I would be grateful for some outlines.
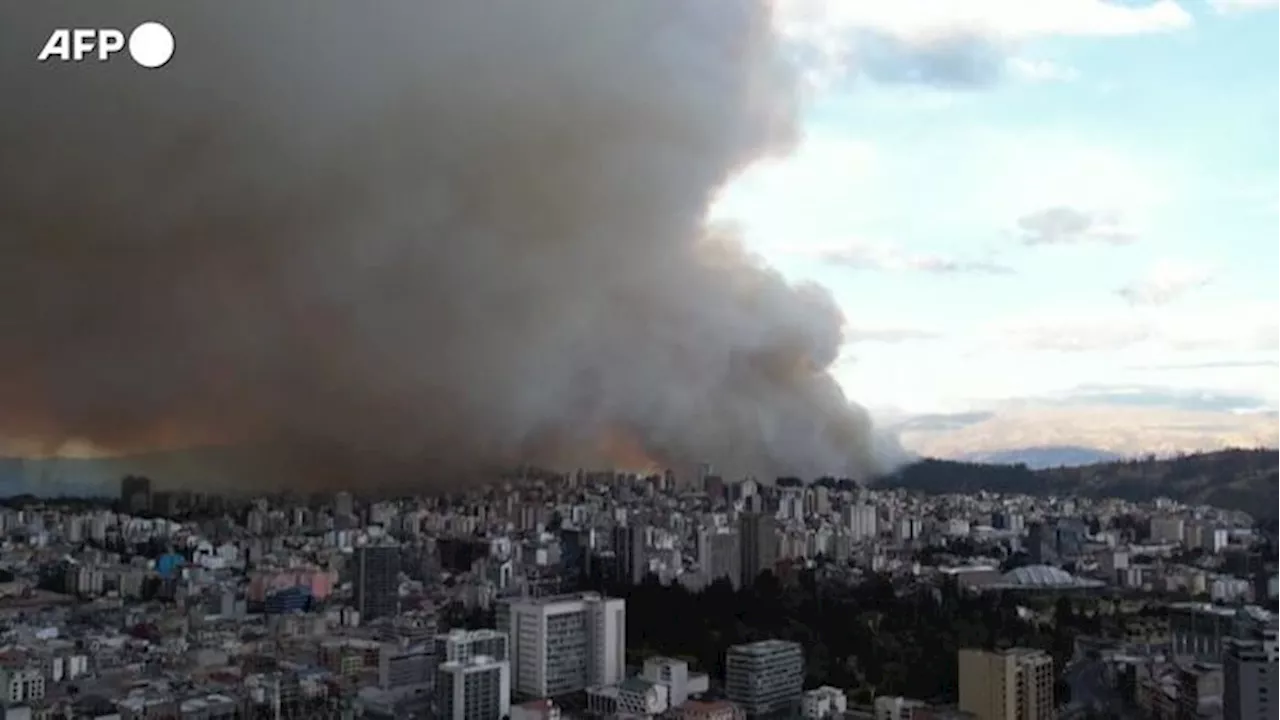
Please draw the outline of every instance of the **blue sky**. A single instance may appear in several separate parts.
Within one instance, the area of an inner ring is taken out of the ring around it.
[[[1080,444],[1127,453],[1175,451],[1276,442],[1280,243],[1278,156],[1278,21],[1275,3],[1264,0],[1109,2],[1102,0],[780,0],[779,17],[790,39],[803,49],[807,76],[803,136],[794,154],[751,167],[725,190],[712,215],[737,224],[750,247],[792,279],[826,285],[846,312],[848,343],[835,371],[851,398],[869,407],[884,426],[895,427],[911,416],[968,413],[967,420],[936,429],[904,431],[903,439],[912,449],[946,455],[1032,445]]]

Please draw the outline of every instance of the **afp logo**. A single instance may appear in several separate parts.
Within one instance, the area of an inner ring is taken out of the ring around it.
[[[126,47],[125,34],[117,29],[58,28],[54,29],[37,58],[40,63],[55,60],[66,62],[80,62],[90,58],[101,63],[110,60],[112,55]],[[157,22],[145,22],[134,29],[128,36],[127,45],[129,54],[136,63],[145,68],[158,68],[163,66],[172,58],[175,47],[174,37],[166,26]]]

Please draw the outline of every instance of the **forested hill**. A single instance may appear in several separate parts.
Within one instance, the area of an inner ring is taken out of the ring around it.
[[[1038,495],[1077,495],[1089,497],[1113,497],[1143,502],[1162,496],[1187,503],[1206,504],[1249,512],[1256,517],[1276,517],[1279,498],[1278,452],[1273,449],[1253,450],[1230,450],[1159,459],[1127,460],[1075,467],[1032,470],[1023,465],[1000,465],[927,459],[915,463],[873,483],[878,487],[900,487],[931,493],[975,493],[981,491]]]

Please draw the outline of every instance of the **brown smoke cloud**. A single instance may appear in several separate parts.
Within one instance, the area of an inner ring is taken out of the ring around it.
[[[412,475],[521,462],[605,462],[620,435],[664,464],[711,462],[726,473],[867,475],[883,465],[865,412],[848,402],[827,371],[841,344],[842,316],[823,289],[791,286],[732,241],[705,228],[705,211],[718,189],[748,162],[789,147],[795,128],[794,89],[764,0],[387,0],[377,3],[283,0],[276,2],[9,4],[0,11],[0,149],[0,436],[58,445],[73,439],[123,451],[194,443],[251,442],[272,448],[281,483],[394,472]],[[36,63],[35,57],[54,27],[131,27],[144,20],[164,21],[176,38],[176,55],[163,70],[140,70],[123,52],[108,63]]]

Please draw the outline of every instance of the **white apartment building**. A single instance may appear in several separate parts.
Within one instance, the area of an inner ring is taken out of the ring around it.
[[[510,672],[508,663],[485,656],[476,655],[464,661],[449,661],[441,664],[438,671],[436,691],[439,707],[439,716],[445,720],[497,720],[510,715]]]
[[[749,717],[792,711],[801,699],[804,679],[804,655],[802,646],[795,642],[779,640],[764,640],[730,647],[726,653],[725,686],[728,699],[742,707]]]
[[[498,630],[508,635],[513,691],[517,697],[531,698],[554,697],[596,686],[618,684],[625,675],[625,599],[603,597],[595,592],[582,594],[510,600],[499,604],[497,615]]]
[[[838,718],[843,717],[847,709],[847,699],[843,691],[838,688],[827,686],[823,686],[806,692],[802,695],[801,708],[803,717],[809,720],[823,720],[827,718]]]
[[[875,506],[864,504],[856,504],[843,507],[842,519],[851,539],[856,542],[874,538],[878,531],[878,520]]]

